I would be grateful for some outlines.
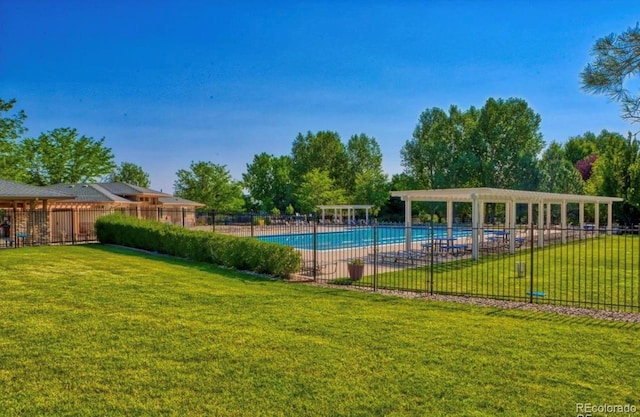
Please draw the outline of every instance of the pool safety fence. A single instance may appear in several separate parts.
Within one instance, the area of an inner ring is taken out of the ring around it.
[[[375,291],[381,289],[464,296],[632,312],[640,312],[640,238],[637,227],[603,228],[596,224],[562,227],[551,225],[522,225],[511,229],[499,224],[486,224],[477,229],[467,224],[457,224],[452,227],[441,224],[416,224],[409,228],[400,223],[383,223],[360,221],[321,220],[314,216],[288,215],[226,214],[165,207],[149,209],[106,209],[0,210],[0,219],[7,220],[0,229],[0,248],[14,248],[33,245],[74,244],[97,241],[94,224],[97,218],[114,212],[174,224],[186,228],[253,238],[293,247],[300,252],[303,260],[299,271],[293,278],[332,284],[365,287]]]

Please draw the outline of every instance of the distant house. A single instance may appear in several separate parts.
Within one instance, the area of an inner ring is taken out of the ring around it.
[[[196,224],[195,210],[204,204],[176,197],[154,190],[125,183],[115,182],[108,183],[96,183],[58,184],[44,187],[44,188],[62,193],[73,195],[76,198],[56,202],[53,206],[56,227],[64,235],[78,234],[78,239],[82,240],[89,231],[93,229],[93,225],[98,217],[115,212],[120,212],[136,217],[157,220],[190,227]]]
[[[74,196],[57,191],[7,180],[0,179],[0,223],[10,225],[2,228],[1,236],[4,245],[14,244],[20,240],[24,243],[29,241],[49,243],[51,235],[50,222],[48,215],[50,208],[58,202],[73,199]]]
[[[141,218],[145,218],[178,224],[188,227],[195,225],[195,210],[205,205],[157,191],[124,183],[90,183],[62,184],[40,187],[0,179],[0,224],[6,217],[11,225],[10,234],[12,242],[19,236],[25,243],[40,243],[44,244],[71,241],[95,240],[94,224],[98,217],[116,212],[120,212]],[[10,241],[8,236],[4,241]]]

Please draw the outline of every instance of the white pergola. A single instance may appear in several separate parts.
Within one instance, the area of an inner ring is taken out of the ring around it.
[[[340,213],[340,217],[342,217],[342,210],[347,209],[347,220],[350,222],[355,220],[355,210],[365,210],[366,221],[368,225],[369,219],[369,211],[374,205],[320,205],[316,207],[321,209],[322,213],[321,217],[323,224],[325,220],[325,210],[334,210],[334,220],[338,215],[338,209]]]
[[[538,219],[537,223],[540,228],[545,224],[545,205],[546,207],[546,224],[548,229],[551,224],[551,205],[559,205],[561,210],[561,241],[566,244],[567,214],[567,203],[579,203],[579,227],[584,230],[584,204],[594,204],[595,218],[595,230],[599,230],[599,210],[601,204],[607,204],[607,229],[612,230],[612,210],[613,202],[621,202],[622,198],[612,197],[592,196],[516,190],[487,188],[461,188],[459,189],[447,189],[392,191],[391,196],[400,197],[405,203],[406,246],[407,250],[411,250],[411,206],[413,201],[446,202],[446,208],[448,237],[451,237],[453,229],[453,202],[464,202],[472,204],[472,230],[478,233],[472,233],[472,258],[477,260],[479,251],[479,244],[483,237],[484,214],[485,204],[490,203],[500,203],[505,204],[505,228],[514,230],[516,226],[516,204],[528,204],[527,227],[532,228],[533,212],[533,204],[538,206]],[[544,243],[544,234],[538,233],[538,246],[542,247]],[[510,239],[510,252],[515,254],[515,239]]]

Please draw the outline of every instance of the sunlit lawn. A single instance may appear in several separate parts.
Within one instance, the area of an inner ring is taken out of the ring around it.
[[[556,302],[581,306],[601,305],[606,308],[640,312],[640,239],[636,236],[623,236],[603,236],[599,238],[584,239],[533,250],[533,259],[529,249],[519,249],[516,254],[484,254],[477,262],[470,259],[440,261],[439,255],[434,255],[435,262],[433,266],[411,269],[402,269],[378,275],[376,284],[383,288],[396,288],[461,294],[505,297],[513,299],[528,299],[527,292],[543,293],[544,297],[537,302]],[[515,263],[520,261],[526,264],[526,276],[520,277],[516,274]],[[361,282],[366,285],[373,285],[373,277],[371,276]],[[532,277],[530,265],[534,266]]]
[[[91,246],[30,248],[0,251],[0,416],[73,415],[347,416],[423,415],[448,416],[525,416],[576,415],[576,403],[639,405],[640,377],[637,354],[640,326],[636,325],[548,314],[415,300],[279,282],[197,264],[95,245]]]

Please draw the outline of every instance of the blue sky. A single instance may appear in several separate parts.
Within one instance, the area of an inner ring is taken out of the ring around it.
[[[119,162],[126,161],[141,165],[150,175],[152,188],[172,193],[176,170],[187,169],[192,161],[209,161],[226,166],[237,180],[256,154],[265,152],[276,155],[290,154],[292,140],[300,131],[337,130],[345,143],[352,134],[365,133],[376,138],[384,154],[383,166],[388,175],[401,172],[400,148],[410,138],[421,112],[430,107],[481,107],[488,98],[522,97],[542,118],[541,130],[546,142],[559,141],[589,131],[611,130],[623,133],[640,129],[621,119],[618,105],[601,96],[590,96],[580,90],[579,73],[589,60],[591,47],[599,37],[634,26],[640,18],[639,1],[325,1],[199,1],[125,0],[93,1],[0,0],[0,98],[15,98],[28,115],[29,137],[60,127],[76,127],[82,135],[104,138]]]

